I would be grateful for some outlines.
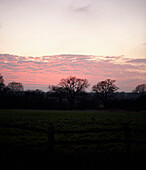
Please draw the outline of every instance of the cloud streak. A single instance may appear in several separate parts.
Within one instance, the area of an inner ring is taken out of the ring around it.
[[[129,63],[146,63],[146,59],[135,59],[127,61]]]
[[[90,10],[91,5],[85,5],[87,6],[77,7],[79,8],[74,8],[74,11],[79,12],[89,12]]]
[[[135,86],[146,81],[145,74],[146,76],[146,59],[142,58],[143,59],[134,59],[132,60],[128,58],[124,58],[123,56],[103,56],[81,55],[60,55],[48,56],[36,57],[20,56],[5,54],[0,54],[0,72],[4,77],[6,84],[12,81],[19,81],[23,83],[25,87],[25,89],[30,88],[39,88],[47,91],[48,84],[57,84],[61,78],[65,78],[71,75],[75,75],[75,76],[88,79],[91,85],[89,91],[93,85],[102,80],[109,78],[117,80],[117,84],[120,88],[120,90],[129,91],[134,90]]]

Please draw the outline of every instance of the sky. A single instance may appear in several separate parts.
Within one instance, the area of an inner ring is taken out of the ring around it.
[[[24,84],[25,88],[40,88],[44,90],[48,84],[59,82],[60,78],[64,78],[73,75],[86,78],[90,80],[91,86],[97,82],[109,78],[116,79],[121,90],[130,91],[137,85],[146,82],[146,59],[146,0],[0,0],[0,68],[0,72],[4,77],[6,83],[13,81],[20,81]],[[76,61],[70,58],[76,58]],[[49,55],[48,60],[45,60]]]
[[[52,56],[32,57],[25,57],[13,55],[5,54],[0,54],[0,70],[2,70],[2,74],[4,78],[6,84],[13,81],[17,81],[21,82],[24,86],[25,90],[30,89],[41,89],[47,91],[47,87],[50,85],[57,85],[62,78],[67,78],[69,75],[74,76],[81,78],[85,78],[89,81],[90,85],[89,89],[86,91],[91,91],[93,85],[100,81],[108,79],[116,80],[116,85],[120,88],[119,91],[124,91],[129,92],[133,90],[137,85],[145,82],[146,74],[146,58],[137,59],[125,58],[122,56],[109,56],[103,57],[105,56],[81,55],[56,55]]]

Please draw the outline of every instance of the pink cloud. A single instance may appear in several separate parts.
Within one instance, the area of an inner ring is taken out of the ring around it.
[[[75,75],[75,76],[88,79],[91,85],[89,89],[90,91],[94,84],[100,81],[108,78],[116,80],[117,84],[120,88],[120,91],[130,91],[134,89],[137,84],[144,83],[146,80],[145,76],[146,72],[146,64],[138,61],[140,60],[133,60],[123,58],[123,56],[98,56],[76,55],[62,55],[54,56],[32,57],[24,57],[6,54],[0,54],[0,72],[4,77],[6,84],[12,81],[18,81],[23,83],[25,89],[31,88],[32,89],[39,88],[47,91],[48,84],[57,84],[61,78],[65,78],[71,75]],[[140,61],[146,61],[142,59]],[[132,61],[137,61],[139,62],[134,62]]]

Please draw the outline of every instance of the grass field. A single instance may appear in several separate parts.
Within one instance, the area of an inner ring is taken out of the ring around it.
[[[30,149],[40,153],[46,151],[47,151],[47,146],[48,137],[47,133],[32,131],[25,128],[29,128],[42,129],[47,131],[49,126],[53,123],[55,130],[89,130],[95,128],[113,128],[117,129],[123,127],[124,123],[128,123],[131,129],[140,130],[146,131],[146,112],[139,112],[117,111],[65,111],[27,110],[0,110],[0,141],[1,149],[5,152],[4,150],[9,148],[17,148],[21,149],[30,148]],[[84,154],[94,153],[98,152],[102,153],[117,153],[115,152],[126,153],[125,144],[118,144],[108,143],[110,144],[91,145],[87,146],[81,145],[55,145],[54,149],[56,153],[63,153],[68,154],[75,155],[79,153]],[[69,134],[65,135],[61,134],[59,135],[55,135],[55,140],[72,140],[79,141],[90,140],[113,139],[124,139],[124,132],[102,132],[98,134],[86,133],[88,134]],[[146,148],[145,144],[132,144],[131,152],[136,153],[142,152],[146,154]],[[140,142],[146,141],[146,133],[132,132],[131,136],[133,140],[137,140]],[[23,127],[25,129],[17,128],[15,127]]]
[[[48,130],[48,128],[53,122],[55,130],[81,130],[97,128],[122,128],[125,123],[129,123],[131,129],[141,129],[146,130],[146,113],[144,112],[137,113],[133,112],[117,111],[113,112],[109,111],[56,111],[34,110],[0,110],[0,125],[16,125],[25,127]],[[18,128],[14,128],[0,127],[1,131],[0,142],[5,143],[10,143],[16,145],[30,145],[33,147],[39,147],[43,148],[43,143],[47,143],[47,134],[40,132],[26,130],[22,130]],[[116,138],[116,139],[125,137],[123,133],[117,133],[104,132],[97,134],[85,134],[77,135],[79,134],[63,135],[56,135],[55,138],[57,140],[61,139],[68,140],[82,140],[87,139],[91,140],[96,139],[111,139]],[[137,139],[141,141],[145,140],[146,138],[145,134],[134,133],[136,134],[132,134],[132,139]],[[105,148],[105,151],[110,151],[118,149],[124,149],[122,145],[112,147],[110,146]],[[139,146],[133,148],[135,151],[141,148],[143,150],[145,149],[144,146],[139,147]],[[103,152],[102,145],[101,147]]]

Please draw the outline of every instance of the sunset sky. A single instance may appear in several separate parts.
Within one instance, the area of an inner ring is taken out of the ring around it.
[[[132,91],[139,83],[146,83],[146,4],[146,0],[0,0],[0,72],[4,77],[6,83],[13,81],[21,81],[26,89],[34,89],[39,88],[46,91],[48,84],[57,84],[61,78],[65,78],[71,75],[83,78],[87,78],[91,84],[90,88],[99,81],[109,78],[116,80],[116,84],[120,87],[120,91]]]

